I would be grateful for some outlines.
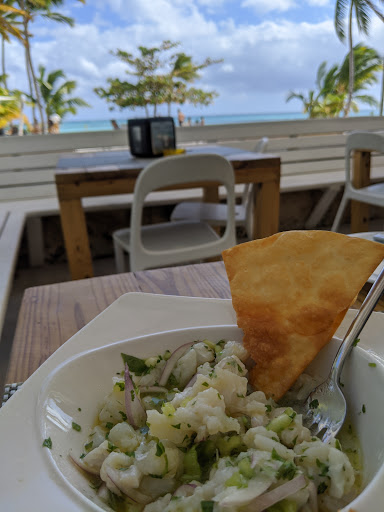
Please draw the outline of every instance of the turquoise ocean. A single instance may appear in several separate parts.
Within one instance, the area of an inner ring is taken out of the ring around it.
[[[205,125],[233,124],[240,123],[247,123],[267,121],[276,121],[302,119],[308,118],[306,114],[295,112],[297,113],[268,113],[250,114],[218,115],[204,115],[204,121]],[[79,121],[63,120],[60,124],[60,133],[86,132],[112,130],[111,120],[115,119],[118,125],[123,128],[125,127],[129,118],[134,118],[133,116],[124,118],[113,118],[111,115],[111,119],[104,120],[89,120]],[[186,115],[186,121],[190,121],[190,126],[200,125],[202,116],[190,116]],[[361,110],[357,115],[363,116],[376,115],[378,114],[371,111]],[[178,120],[174,118],[176,125]]]

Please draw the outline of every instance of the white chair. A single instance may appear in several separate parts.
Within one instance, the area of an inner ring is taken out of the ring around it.
[[[351,155],[354,150],[358,150],[375,151],[380,153],[384,153],[384,136],[368,132],[353,132],[347,137],[345,153],[345,163],[346,177],[344,193],[331,229],[333,231],[337,231],[340,225],[344,211],[349,200],[354,200],[372,205],[384,207],[384,183],[373,184],[362,188],[355,188],[352,183],[351,176]]]
[[[225,226],[227,213],[226,214],[227,205],[207,202],[191,202],[182,202],[177,205],[172,212],[171,217],[171,221],[191,220],[206,222],[213,226]],[[251,184],[246,184],[243,193],[241,203],[235,206],[235,220],[236,226],[240,226],[244,227],[248,238],[252,240],[253,208],[253,199],[255,191],[255,186]],[[261,153],[265,151],[269,139],[264,136],[258,143],[253,151]]]
[[[162,158],[152,163],[141,172],[135,184],[133,203],[131,213],[131,227],[113,232],[113,239],[117,272],[125,272],[124,250],[130,254],[130,270],[135,271],[185,263],[221,255],[222,251],[236,245],[236,235],[234,217],[235,194],[234,189],[234,172],[231,164],[222,156],[211,154],[184,155]],[[164,187],[186,183],[203,182],[215,182],[225,186],[228,200],[226,229],[221,237],[206,223],[190,221],[169,222],[151,225],[142,226],[142,216],[145,198],[151,191]]]

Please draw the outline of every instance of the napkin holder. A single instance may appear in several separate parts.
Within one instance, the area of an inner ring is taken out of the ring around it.
[[[151,118],[134,119],[128,120],[128,136],[131,154],[137,157],[156,157],[163,156],[164,150],[174,150],[176,146],[175,127],[173,117],[155,117]]]

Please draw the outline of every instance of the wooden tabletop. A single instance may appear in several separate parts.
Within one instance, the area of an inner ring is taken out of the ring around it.
[[[25,291],[19,314],[6,381],[7,383],[20,382],[25,380],[57,349],[66,341],[105,309],[120,296],[128,292],[141,292],[183,296],[226,298],[230,298],[229,284],[223,262],[202,264],[176,267],[171,268],[112,275],[30,288]],[[358,307],[367,293],[368,287],[364,287],[354,307]],[[384,296],[376,309],[384,312]]]

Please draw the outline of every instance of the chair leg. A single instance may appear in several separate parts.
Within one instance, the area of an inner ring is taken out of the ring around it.
[[[340,204],[335,218],[332,226],[330,230],[334,232],[337,231],[341,222],[342,218],[342,216],[347,205],[347,203],[349,199],[346,195],[345,193],[344,193]]]
[[[116,272],[118,273],[122,273],[126,271],[125,262],[125,256],[124,251],[118,243],[114,240],[113,242],[114,248],[115,262]]]

